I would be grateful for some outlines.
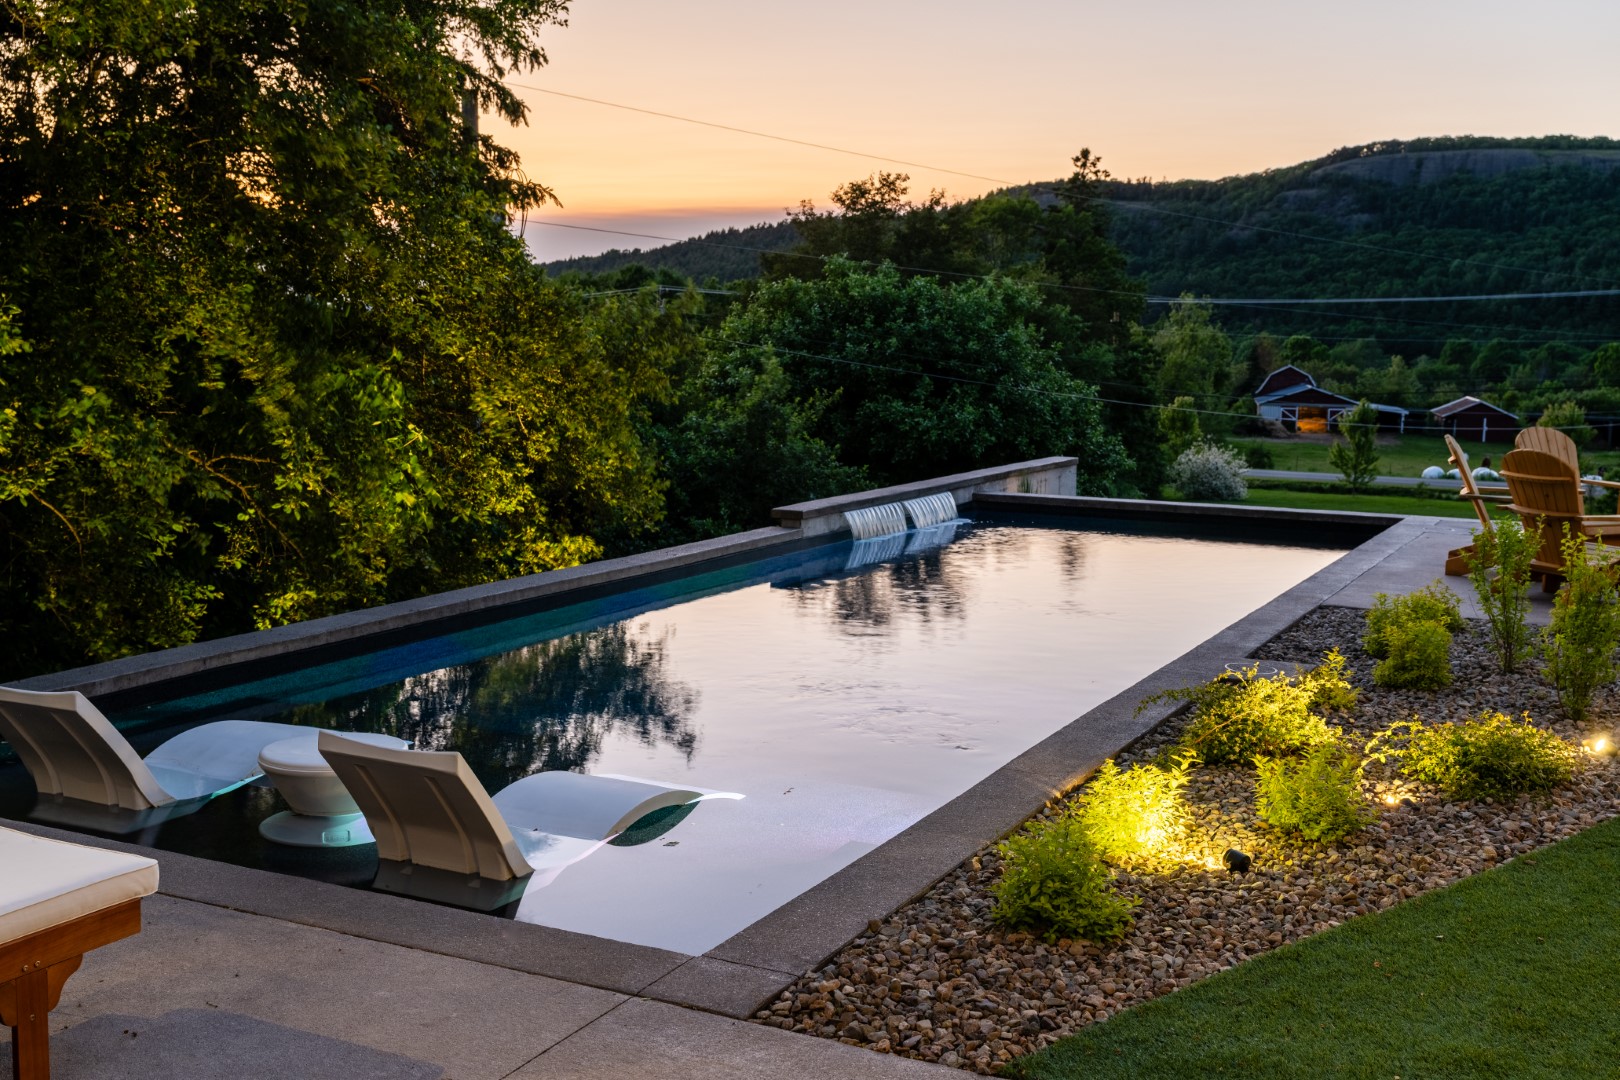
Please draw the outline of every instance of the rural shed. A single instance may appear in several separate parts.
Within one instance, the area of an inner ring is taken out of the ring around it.
[[[1357,407],[1358,400],[1328,391],[1316,385],[1314,378],[1302,370],[1290,365],[1269,373],[1256,390],[1254,399],[1258,417],[1278,421],[1295,432],[1322,433],[1330,431],[1343,415]],[[1393,406],[1373,404],[1379,415],[1379,428],[1404,431],[1407,410]]]
[[[1519,431],[1518,416],[1473,396],[1465,396],[1431,410],[1431,415],[1444,433],[1451,434],[1454,438],[1486,442],[1511,442]]]

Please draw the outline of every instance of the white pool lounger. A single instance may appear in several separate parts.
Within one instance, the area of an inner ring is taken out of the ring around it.
[[[110,832],[131,832],[200,806],[202,802],[261,777],[258,755],[267,744],[310,732],[310,728],[277,723],[232,720],[207,723],[178,734],[141,760],[125,738],[84,695],[76,691],[38,692],[0,686],[0,736],[13,746],[41,796],[33,815],[40,820]]]
[[[398,750],[366,745],[322,732],[319,747],[362,810],[377,841],[379,859],[501,882],[532,876],[529,887],[546,885],[568,866],[596,851],[648,814],[709,799],[742,799],[740,794],[685,787],[626,777],[545,771],[520,779],[491,798],[459,753]]]
[[[48,1014],[58,1001],[65,981],[79,968],[83,953],[140,931],[140,899],[155,892],[158,882],[158,865],[149,858],[69,844],[0,827],[0,995],[0,1021],[12,1029],[14,1075],[29,1080],[49,1080]]]

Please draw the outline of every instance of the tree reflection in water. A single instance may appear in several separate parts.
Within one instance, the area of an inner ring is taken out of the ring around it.
[[[1033,541],[1025,537],[1014,543],[1002,530],[976,530],[945,546],[893,559],[837,577],[821,577],[794,587],[796,608],[803,614],[830,614],[844,633],[866,635],[886,630],[901,614],[921,624],[963,622],[973,585],[1007,565],[1041,559],[1055,564],[1062,578],[1072,582],[1085,576],[1089,536],[1068,530],[1041,530]],[[1036,546],[1054,545],[1056,554],[1035,551]]]
[[[521,648],[501,655],[412,677],[399,684],[297,708],[291,722],[343,730],[382,731],[410,741],[420,750],[458,750],[491,793],[537,770],[584,770],[610,737],[629,735],[648,745],[670,745],[690,761],[699,741],[691,719],[699,693],[671,675],[668,670],[668,631],[653,638],[645,628],[620,623]]]

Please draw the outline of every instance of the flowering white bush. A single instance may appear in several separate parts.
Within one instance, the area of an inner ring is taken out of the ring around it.
[[[1239,501],[1247,496],[1247,486],[1242,474],[1246,464],[1244,458],[1236,451],[1208,442],[1183,450],[1170,468],[1170,480],[1185,498],[1197,501]]]

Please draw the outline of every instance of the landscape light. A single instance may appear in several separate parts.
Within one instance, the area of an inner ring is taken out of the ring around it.
[[[1224,854],[1222,860],[1224,866],[1232,873],[1245,873],[1250,867],[1252,860],[1249,855],[1236,848],[1229,848]]]
[[[1583,748],[1595,756],[1607,756],[1615,753],[1615,744],[1608,735],[1594,735],[1583,741]]]

